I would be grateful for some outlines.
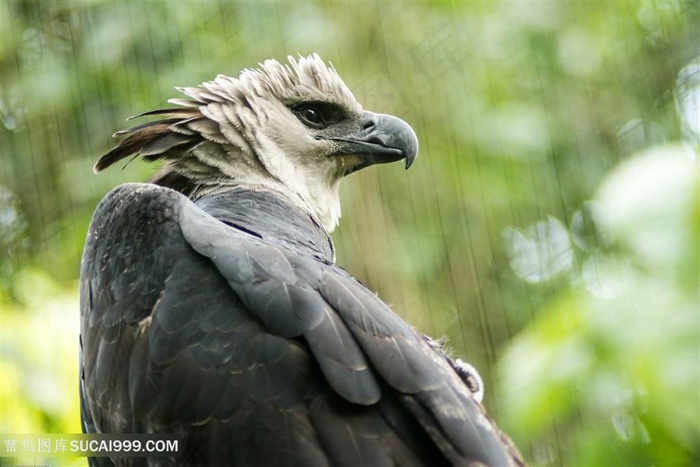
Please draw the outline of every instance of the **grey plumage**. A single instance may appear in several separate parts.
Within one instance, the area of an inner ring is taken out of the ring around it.
[[[143,113],[165,118],[120,132],[127,137],[95,165],[97,171],[137,152],[148,160],[162,160],[167,164],[152,184],[124,184],[112,190],[98,206],[88,233],[81,269],[81,398],[86,432],[165,432],[181,436],[181,458],[132,458],[129,462],[192,465],[520,465],[517,451],[488,418],[448,355],[405,323],[374,294],[336,265],[330,233],[340,216],[336,190],[342,176],[369,165],[405,159],[408,167],[416,156],[417,142],[411,128],[397,118],[363,111],[332,68],[327,68],[316,55],[283,65],[269,60],[258,70],[245,70],[238,79],[221,76],[200,88],[182,89],[192,99],[170,101],[184,107]]]

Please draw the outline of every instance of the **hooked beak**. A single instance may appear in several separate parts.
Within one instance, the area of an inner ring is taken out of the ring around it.
[[[364,112],[359,124],[359,129],[341,136],[327,138],[340,143],[336,155],[355,155],[360,157],[360,162],[352,171],[356,171],[374,164],[390,163],[404,159],[406,170],[410,167],[416,159],[418,151],[418,141],[414,130],[404,121],[394,116],[369,112]]]

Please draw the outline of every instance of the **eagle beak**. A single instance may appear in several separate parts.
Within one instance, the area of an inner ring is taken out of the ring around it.
[[[380,164],[393,162],[405,159],[405,168],[408,169],[416,159],[418,151],[418,139],[413,129],[404,121],[394,116],[369,112],[364,112],[357,130],[339,137],[327,138],[341,143],[337,155],[358,155],[361,159],[361,163],[352,171],[356,171],[374,164]]]

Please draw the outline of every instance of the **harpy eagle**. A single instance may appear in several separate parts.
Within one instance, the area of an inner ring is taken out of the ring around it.
[[[334,248],[330,235],[340,217],[339,186],[342,177],[373,164],[404,160],[408,169],[417,155],[418,141],[411,127],[397,117],[364,111],[333,68],[314,55],[282,64],[271,59],[235,78],[222,75],[198,87],[180,89],[188,98],[169,101],[179,107],[146,112],[160,118],[117,133],[126,137],[94,165],[97,172],[133,154],[165,164],[150,184],[124,184],[110,191],[98,206],[89,228],[81,266],[81,405],[84,430],[89,433],[168,433],[180,437],[178,457],[92,458],[93,464],[296,466],[522,465],[518,452],[482,410],[474,382],[477,375],[448,356],[439,346],[410,327],[374,294],[334,263]]]

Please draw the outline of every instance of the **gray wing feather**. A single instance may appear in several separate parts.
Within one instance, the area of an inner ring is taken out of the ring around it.
[[[431,451],[414,429],[419,425],[454,466],[470,460],[496,465],[510,464],[494,429],[446,359],[373,294],[337,266],[291,248],[283,248],[218,221],[183,196],[171,190],[149,185],[129,184],[114,189],[98,208],[86,245],[81,274],[81,292],[84,377],[82,393],[86,424],[94,429],[125,432],[155,429],[152,423],[176,433],[186,433],[195,444],[198,436],[228,448],[219,453],[205,453],[213,464],[219,459],[253,465],[282,458],[305,465],[324,465],[330,459],[338,465],[413,463],[412,450],[425,457]],[[259,440],[275,440],[268,449],[261,449]],[[319,381],[314,368],[319,368],[326,382]],[[284,430],[285,423],[294,424],[296,430]],[[327,382],[333,392],[322,389]]]
[[[256,320],[208,258],[194,251],[182,236],[183,206],[192,202],[174,191],[150,185],[126,184],[111,191],[97,209],[87,239],[81,267],[81,399],[85,431],[126,433],[159,431],[182,436],[185,456],[172,462],[190,465],[264,465],[282,458],[294,465],[327,465],[327,456],[317,441],[305,400],[315,394],[308,388],[321,388],[309,354],[300,343],[271,334]],[[240,233],[235,242],[244,244],[248,236]]]
[[[381,395],[379,384],[363,352],[344,324],[314,288],[322,282],[324,267],[323,263],[306,259],[299,253],[283,251],[277,247],[265,244],[251,235],[245,248],[235,243],[236,230],[226,226],[195,206],[186,205],[183,209],[182,233],[195,250],[211,259],[232,288],[269,331],[276,335],[289,338],[303,336],[329,383],[340,395],[351,402],[367,405],[375,403]]]
[[[469,392],[444,357],[427,344],[424,339],[388,308],[382,301],[353,278],[334,265],[317,261],[303,262],[300,254],[258,242],[255,246],[242,249],[231,244],[229,231],[211,216],[188,206],[183,210],[186,214],[182,227],[184,236],[196,250],[212,259],[221,273],[268,329],[287,337],[303,336],[329,383],[337,393],[350,402],[368,405],[376,402],[382,396],[378,375],[395,390],[414,397],[406,400],[406,404],[448,457],[480,459],[496,465],[508,465],[508,459],[500,448],[498,435]],[[269,279],[257,283],[266,273]]]

